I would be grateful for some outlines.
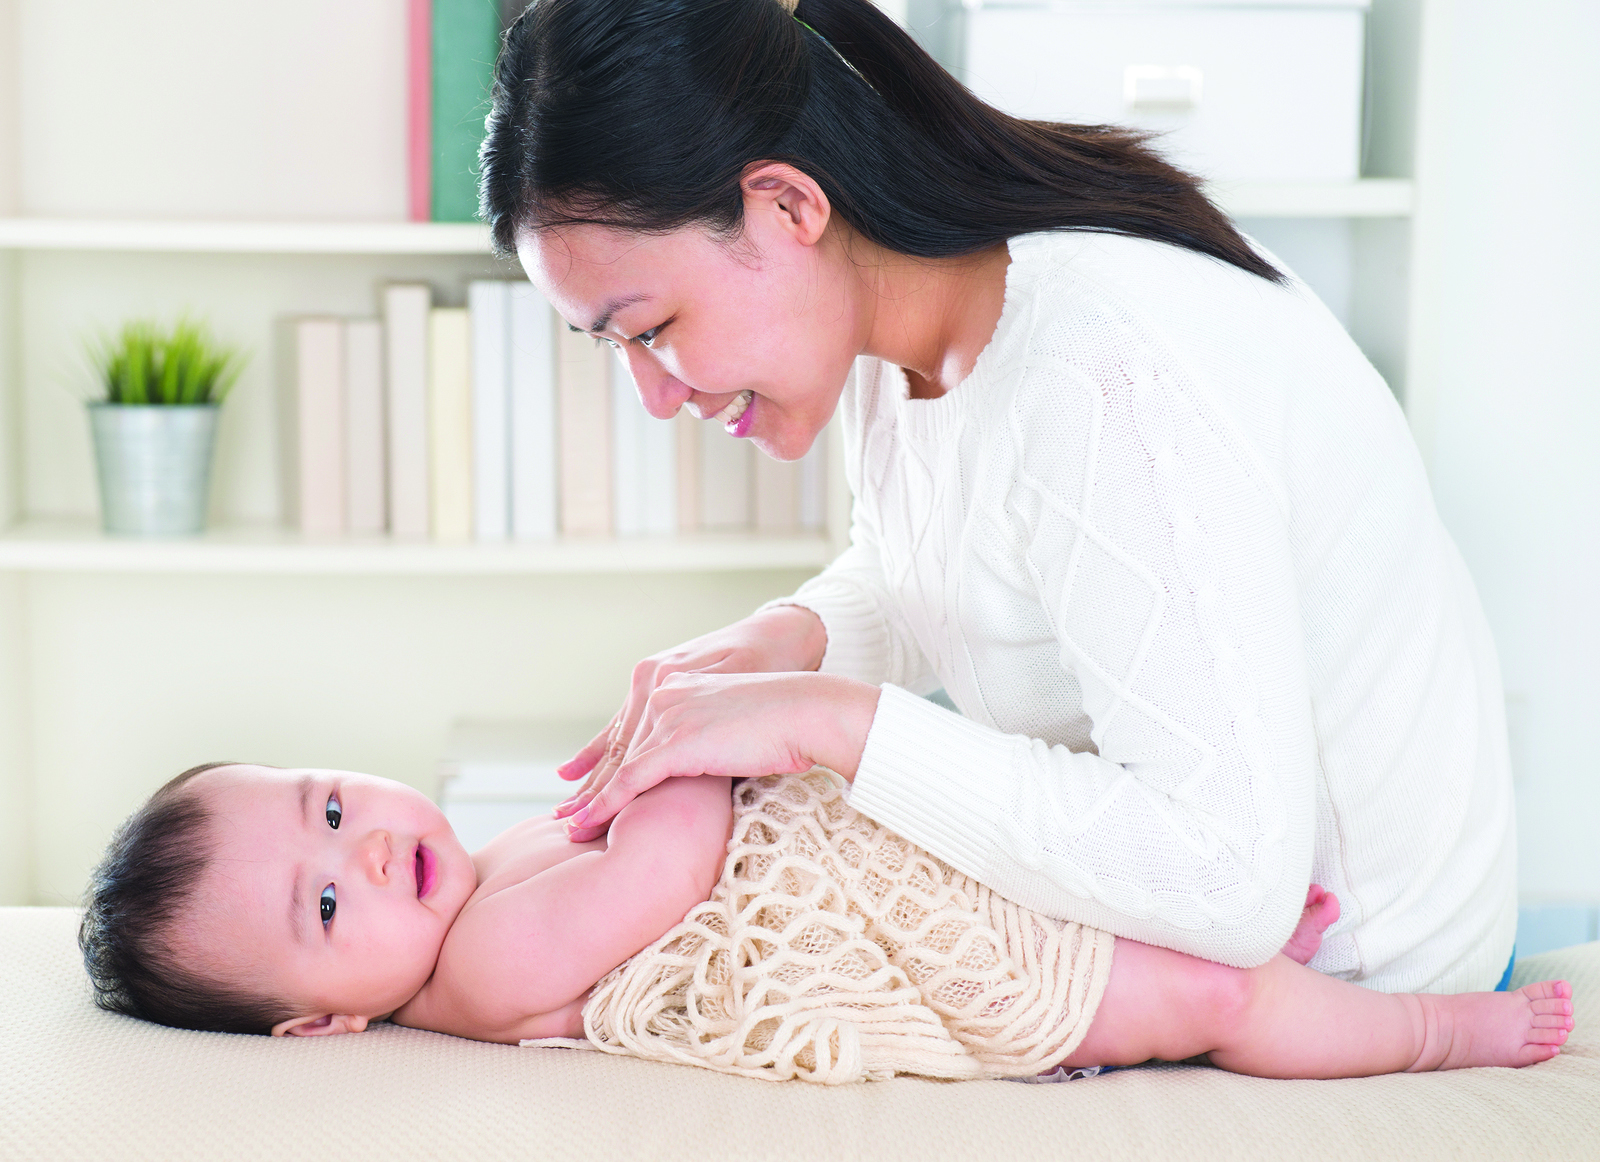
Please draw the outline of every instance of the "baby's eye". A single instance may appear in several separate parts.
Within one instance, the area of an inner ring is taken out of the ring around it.
[[[342,808],[336,793],[330,795],[325,808],[325,818],[332,829],[338,829],[342,816]]]
[[[330,923],[334,916],[336,908],[335,887],[331,884],[323,889],[320,898],[320,910],[321,920],[325,928]]]

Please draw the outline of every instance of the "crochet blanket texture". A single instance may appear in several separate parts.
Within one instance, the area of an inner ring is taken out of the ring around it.
[[[735,822],[723,873],[712,896],[663,937],[599,981],[583,1011],[587,1039],[599,1049],[771,1080],[799,1079],[825,1084],[885,1079],[901,1073],[952,1079],[1030,1076],[1070,1056],[1086,1034],[1109,977],[1114,937],[1096,929],[1039,915],[1010,902],[849,807],[837,775],[816,767],[809,773],[748,780],[735,788]]]

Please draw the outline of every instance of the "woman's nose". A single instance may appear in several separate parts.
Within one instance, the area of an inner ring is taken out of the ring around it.
[[[622,352],[630,376],[645,410],[654,418],[670,420],[692,393],[692,389],[668,373],[645,351],[632,349],[631,345]]]
[[[384,831],[372,831],[361,840],[357,850],[358,867],[373,885],[382,886],[387,883],[389,865],[392,853],[392,843],[389,834]]]

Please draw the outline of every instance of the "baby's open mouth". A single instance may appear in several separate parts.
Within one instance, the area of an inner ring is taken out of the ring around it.
[[[414,872],[417,896],[419,900],[425,897],[432,888],[435,875],[435,860],[427,848],[419,842],[414,852]]]

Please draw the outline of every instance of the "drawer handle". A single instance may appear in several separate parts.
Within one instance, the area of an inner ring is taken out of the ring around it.
[[[1204,76],[1201,69],[1191,66],[1130,65],[1124,68],[1124,96],[1127,107],[1131,109],[1176,111],[1194,109],[1200,104]]]

